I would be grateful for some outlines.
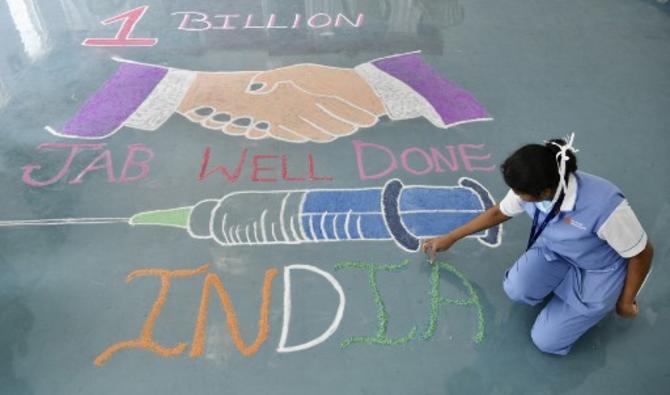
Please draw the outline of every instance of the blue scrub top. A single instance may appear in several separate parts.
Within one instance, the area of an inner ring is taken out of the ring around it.
[[[553,292],[580,313],[585,315],[600,314],[604,311],[614,308],[622,289],[626,274],[627,260],[620,255],[604,240],[597,236],[597,232],[614,211],[625,198],[622,192],[612,183],[602,178],[579,171],[574,174],[577,185],[576,197],[573,207],[562,207],[561,211],[547,226],[536,242],[533,248],[540,248],[548,261],[554,261],[558,264],[567,264],[571,266],[565,278]],[[532,218],[538,209],[534,203],[523,202],[522,207]],[[546,216],[540,209],[539,221],[541,224]]]

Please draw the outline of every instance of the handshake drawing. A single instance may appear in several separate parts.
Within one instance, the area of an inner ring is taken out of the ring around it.
[[[375,125],[382,116],[395,120],[423,117],[437,127],[445,129],[460,124],[492,119],[472,94],[434,72],[424,61],[418,51],[381,58],[350,68],[340,68],[314,64],[298,64],[266,71],[202,72],[178,69],[117,59],[119,65],[116,71],[79,109],[63,126],[57,129],[47,126],[49,133],[68,138],[101,139],[111,136],[124,126],[145,131],[156,130],[176,112],[205,128],[251,139],[272,138],[290,142],[328,142]]]

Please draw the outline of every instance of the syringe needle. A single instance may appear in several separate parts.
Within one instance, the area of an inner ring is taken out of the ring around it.
[[[28,220],[20,220],[0,221],[0,227],[36,226],[66,225],[100,224],[124,223],[128,224],[131,218],[112,218],[107,217],[103,218],[70,218],[50,219]]]

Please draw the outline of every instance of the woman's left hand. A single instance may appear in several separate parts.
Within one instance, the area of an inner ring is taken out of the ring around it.
[[[638,305],[635,301],[629,302],[619,301],[616,306],[616,310],[619,315],[625,318],[634,318],[638,315],[639,309]]]

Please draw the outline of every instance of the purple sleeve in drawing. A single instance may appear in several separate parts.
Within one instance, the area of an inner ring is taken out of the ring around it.
[[[164,68],[132,63],[121,63],[113,76],[107,80],[105,84],[88,99],[71,119],[57,133],[69,137],[94,139],[107,137],[119,129],[128,118],[136,111],[166,74],[168,70]]]
[[[490,119],[489,115],[483,107],[472,94],[450,81],[441,77],[426,64],[418,53],[410,53],[376,60],[371,63],[386,73],[403,82],[428,101],[447,126],[471,121]]]

